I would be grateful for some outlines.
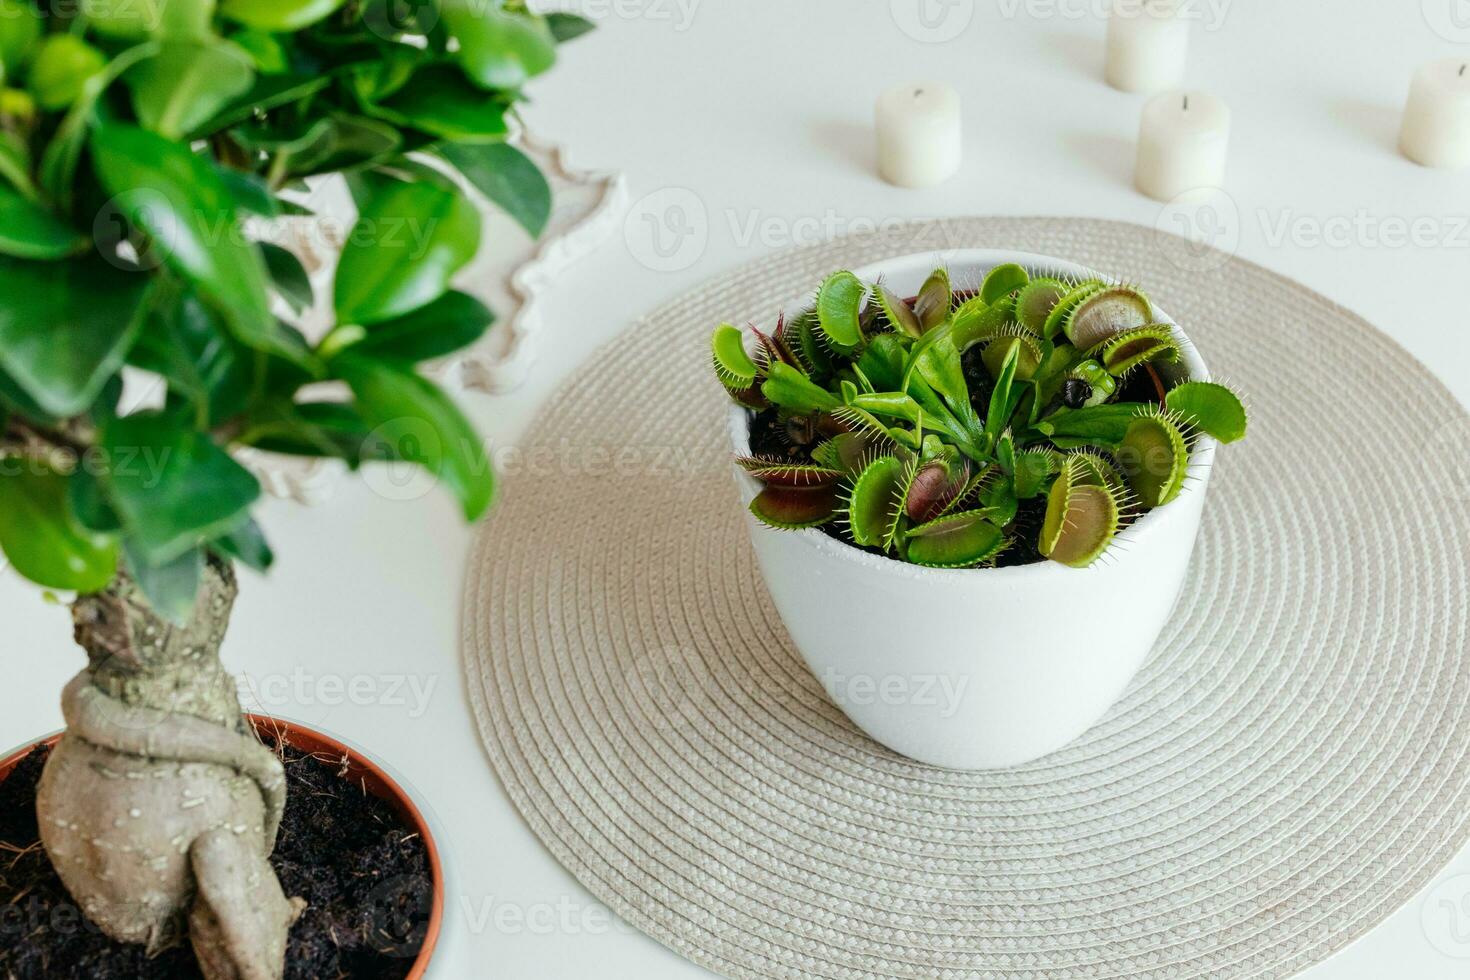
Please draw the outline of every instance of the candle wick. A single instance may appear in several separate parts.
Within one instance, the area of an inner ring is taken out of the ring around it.
[[[922,96],[924,91],[921,87],[914,90],[914,97],[917,98]]]
[[[1470,67],[1470,63],[1462,64],[1462,65],[1458,73],[1460,76],[1464,76],[1466,72],[1467,67]]]
[[[1189,107],[1189,98],[1187,94],[1183,98],[1183,110],[1187,111]]]

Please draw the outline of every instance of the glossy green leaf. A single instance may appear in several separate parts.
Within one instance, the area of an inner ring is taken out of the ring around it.
[[[0,184],[0,254],[28,259],[49,260],[58,259],[78,252],[87,246],[87,240],[53,214],[49,209],[27,197],[13,187]]]
[[[226,557],[234,559],[257,571],[265,572],[274,563],[274,556],[263,532],[255,521],[247,519],[244,523],[232,531],[217,538],[211,543],[211,547]]]
[[[89,466],[78,466],[66,477],[68,505],[71,515],[81,529],[106,535],[113,535],[121,530],[121,522],[107,497],[100,479]]]
[[[314,296],[310,279],[299,259],[287,249],[271,243],[262,243],[260,247],[268,272],[277,292],[295,312],[299,312],[313,304]]]
[[[962,413],[970,411],[970,393],[964,375],[961,357],[952,342],[946,338],[941,338],[924,348],[916,359],[916,369],[925,382],[945,399],[951,409]]]
[[[200,427],[214,424],[243,410],[255,380],[255,355],[231,342],[226,328],[216,313],[192,294],[175,295],[163,308],[155,309],[129,355],[129,363],[159,375],[167,381],[171,402],[183,401],[192,406],[195,419]]]
[[[215,6],[214,0],[81,0],[81,9],[88,27],[100,34],[114,39],[136,41],[151,36],[173,38],[202,38],[208,35]]]
[[[141,125],[171,139],[177,139],[203,124],[234,99],[251,88],[254,74],[250,57],[235,45],[214,41],[170,41],[162,44],[158,53],[131,68],[124,78],[131,92],[134,111]]]
[[[841,470],[817,465],[793,463],[786,459],[760,456],[744,456],[736,458],[736,464],[746,472],[768,485],[800,488],[820,486],[832,486],[841,480],[844,474]]]
[[[839,493],[833,486],[806,487],[767,486],[752,500],[749,510],[762,524],[779,529],[797,529],[819,526],[833,520],[842,502]]]
[[[909,394],[897,392],[875,392],[858,395],[851,400],[850,407],[856,408],[873,415],[900,419],[915,425],[923,416],[923,410],[916,400]]]
[[[1141,364],[1154,360],[1175,361],[1179,355],[1178,342],[1173,337],[1171,328],[1165,324],[1157,324],[1126,331],[1116,335],[1096,347],[1093,352],[1094,356],[1099,357],[1104,367],[1111,375],[1122,377]]]
[[[444,293],[453,275],[472,259],[479,245],[480,217],[473,204],[461,194],[421,180],[413,183],[397,182],[375,194],[365,203],[343,249],[335,280],[335,304],[339,322],[368,325],[401,316],[430,303]]]
[[[715,371],[723,386],[730,390],[744,390],[754,383],[758,368],[746,350],[743,332],[731,324],[723,324],[714,331],[711,340],[711,355]]]
[[[313,94],[329,86],[334,79],[329,75],[260,74],[251,89],[235,99],[199,130],[206,132],[213,132],[239,124],[261,112],[306,99]]]
[[[841,399],[812,382],[800,371],[782,362],[770,364],[767,378],[762,384],[761,389],[766,398],[773,403],[798,414],[832,410],[841,406]]]
[[[90,126],[94,120],[96,103],[109,86],[136,64],[158,52],[160,45],[156,42],[147,42],[132,47],[113,57],[104,70],[86,79],[80,96],[70,108],[43,152],[39,170],[40,184],[59,207],[65,210],[71,206],[75,192],[75,173],[82,150],[86,144]]]
[[[1017,451],[1012,464],[1014,488],[1017,498],[1024,500],[1033,498],[1043,489],[1047,479],[1057,471],[1057,455],[1054,450],[1044,449]]]
[[[887,446],[891,443],[880,423],[877,428],[883,433],[879,436],[869,432],[844,432],[818,445],[812,452],[813,459],[824,468],[840,472],[846,476],[853,477],[859,475],[874,446],[879,445]]]
[[[322,20],[342,6],[344,0],[221,0],[219,7],[221,15],[250,27],[275,32],[293,32]]]
[[[932,567],[955,568],[972,567],[993,558],[1005,545],[1005,537],[1001,529],[989,521],[984,511],[967,511],[940,517],[909,530],[906,537],[905,556],[912,563]]]
[[[1144,507],[1156,507],[1171,502],[1182,490],[1188,463],[1188,446],[1174,421],[1162,415],[1150,414],[1134,419],[1115,453],[1119,466],[1139,501]]]
[[[418,71],[407,85],[372,111],[399,126],[414,129],[454,142],[486,142],[503,140],[509,131],[505,116],[508,105],[468,83],[460,72],[450,66],[434,66]]]
[[[302,362],[302,352],[279,328],[268,308],[266,267],[258,250],[235,231],[234,199],[213,165],[181,144],[137,127],[113,124],[95,129],[90,143],[96,173],[121,214],[147,233],[164,262],[187,280],[222,314],[242,344]]]
[[[907,336],[916,338],[922,335],[924,329],[918,317],[908,302],[894,293],[883,284],[879,282],[874,288],[874,294],[886,319],[896,331]]]
[[[819,290],[816,309],[820,327],[830,342],[840,350],[849,350],[857,348],[863,340],[860,317],[867,288],[852,272],[840,271],[829,276]]]
[[[250,28],[233,31],[229,36],[229,40],[248,55],[257,72],[273,75],[281,75],[289,73],[291,67],[289,54],[278,36],[266,31]]]
[[[12,566],[24,577],[45,587],[88,592],[103,589],[114,576],[118,554],[116,538],[83,528],[70,516],[66,478],[39,465],[12,460],[0,472],[0,545]]]
[[[312,116],[286,128],[243,126],[235,130],[235,135],[248,149],[268,152],[287,160],[287,173],[301,177],[344,170],[386,160],[401,150],[402,140],[397,129],[381,120],[332,111],[322,117]]]
[[[1007,294],[993,304],[987,305],[979,301],[978,297],[963,304],[953,315],[953,324],[951,330],[951,340],[961,352],[977,343],[988,340],[1007,329],[1013,329],[1015,306],[1015,298]]]
[[[885,456],[875,460],[866,467],[853,485],[848,514],[853,541],[858,545],[885,548],[892,543],[903,515],[904,491],[908,476],[906,464],[895,456]]]
[[[1008,348],[998,371],[988,407],[985,425],[985,433],[993,440],[998,439],[1009,422],[1012,387],[1019,361],[1019,345]]]
[[[203,571],[204,553],[200,547],[190,548],[180,555],[163,563],[153,564],[128,540],[125,544],[124,551],[129,572],[153,610],[166,619],[178,625],[187,624],[193,612]]]
[[[594,30],[595,26],[592,21],[572,13],[562,12],[551,12],[546,15],[546,20],[553,37],[558,44],[565,43]]]
[[[222,166],[216,168],[221,180],[233,199],[237,214],[252,214],[268,217],[278,216],[281,212],[281,203],[271,192],[265,181],[261,177]]]
[[[1023,288],[1030,280],[1029,274],[1021,265],[1011,263],[994,266],[987,274],[980,289],[979,297],[984,304],[993,305],[999,300]]]
[[[469,78],[484,89],[517,89],[532,77],[550,68],[556,57],[556,42],[544,18],[525,12],[512,12],[501,8],[497,0],[440,0],[441,15],[449,33],[459,42],[454,57]]]
[[[1045,326],[1047,319],[1057,304],[1070,290],[1065,284],[1056,279],[1041,277],[1029,281],[1021,290],[1016,299],[1015,315],[1018,323],[1040,336],[1045,336]]]
[[[84,256],[61,261],[36,262],[0,257],[0,281],[5,285],[0,300],[0,366],[46,412],[58,418],[80,413],[90,405],[108,378],[121,364],[142,323],[142,308],[149,281],[146,275],[119,270],[91,252]]]
[[[384,461],[397,459],[396,450],[384,440],[374,436],[371,425],[361,414],[356,405],[333,402],[306,402],[288,405],[268,420],[263,420],[242,437],[242,443],[273,452],[299,456],[341,459],[354,469],[365,461]]]
[[[1063,327],[1069,341],[1080,350],[1087,351],[1121,333],[1149,325],[1154,322],[1152,308],[1147,298],[1140,291],[1127,287],[1118,286],[1098,290],[1085,297],[1067,315]]]
[[[29,73],[29,90],[43,109],[56,110],[68,107],[82,96],[84,86],[88,79],[101,73],[107,62],[106,55],[74,34],[51,34],[44,39],[37,49]]]
[[[903,387],[906,370],[907,349],[898,336],[890,333],[882,333],[873,337],[865,347],[857,362],[858,369],[876,391],[897,391]],[[917,330],[917,318],[914,323]]]
[[[1065,322],[1075,308],[1084,300],[1093,294],[1106,287],[1102,280],[1090,279],[1074,284],[1055,304],[1043,323],[1042,334],[1046,339],[1052,339],[1064,330]]]
[[[34,4],[26,0],[0,0],[0,82],[8,82],[12,85],[21,77],[22,71],[35,53],[34,47],[42,34],[42,20]]]
[[[374,437],[385,441],[401,459],[418,464],[435,475],[458,500],[467,521],[480,518],[492,500],[495,478],[481,440],[448,396],[416,373],[410,365],[358,356],[348,351],[332,361],[333,371],[350,385],[365,418],[375,427]]]
[[[1017,381],[1030,380],[1036,373],[1043,356],[1040,346],[1033,338],[1026,336],[999,336],[987,343],[982,353],[982,361],[992,376],[998,378],[1007,359],[1014,353],[1016,362],[1014,377]]]
[[[1115,492],[1109,487],[1088,483],[1076,483],[1069,479],[1068,468],[1064,469],[1050,490],[1039,546],[1040,553],[1060,563],[1078,568],[1088,566],[1107,549],[1119,526],[1119,507]]]
[[[437,152],[463,175],[476,189],[513,218],[533,237],[539,237],[549,219],[552,206],[552,192],[546,179],[534,162],[518,149],[506,143],[465,144],[449,143],[439,146]]]
[[[1005,526],[1013,521],[1019,509],[1013,481],[1000,471],[998,467],[993,467],[983,472],[977,491],[979,500],[988,519],[998,526]]]
[[[1054,438],[1077,439],[1100,445],[1115,445],[1123,439],[1132,423],[1138,416],[1143,407],[1136,403],[1118,403],[1101,405],[1074,410],[1060,411],[1044,419],[1038,426],[1043,433]]]
[[[31,157],[28,144],[15,133],[0,128],[0,186],[7,184],[28,199],[39,202],[40,196],[30,175],[30,165]]]
[[[1213,382],[1189,381],[1175,387],[1166,394],[1166,405],[1169,411],[1177,415],[1186,423],[1202,431],[1223,443],[1232,443],[1244,437],[1248,423],[1247,412],[1239,397],[1226,386]]]
[[[349,348],[356,354],[416,363],[444,356],[463,349],[481,338],[494,320],[493,312],[475,298],[459,291],[450,291],[424,307],[398,318],[377,323],[366,329],[364,337]]]
[[[144,412],[117,419],[104,427],[102,442],[106,460],[103,484],[128,536],[130,550],[152,565],[163,565],[237,525],[261,493],[255,478],[203,433],[188,427],[183,420],[166,413]]]

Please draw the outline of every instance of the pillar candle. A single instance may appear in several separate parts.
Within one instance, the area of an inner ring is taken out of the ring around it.
[[[1220,187],[1223,183],[1230,126],[1230,112],[1223,101],[1205,93],[1175,91],[1156,96],[1145,105],[1140,123],[1135,178],[1136,188],[1155,199],[1169,201],[1191,190]]]
[[[962,132],[959,94],[952,86],[942,83],[927,82],[904,85],[885,91],[878,100],[875,111],[878,168],[883,180],[903,187],[928,187],[944,181],[958,171],[962,154]]]
[[[1436,61],[1423,66],[1415,74],[1403,117],[1400,139],[1401,150],[1409,158],[1426,166],[1442,168],[1458,168],[1470,165],[1470,59],[1460,57]]]
[[[1116,0],[1108,21],[1105,69],[1105,77],[1109,84],[1122,91],[1150,93],[1179,86],[1184,78],[1187,56],[1189,25],[1177,0]]]

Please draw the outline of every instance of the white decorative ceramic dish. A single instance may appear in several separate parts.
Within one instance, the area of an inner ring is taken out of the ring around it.
[[[1194,445],[1185,486],[1175,501],[1147,513],[1120,533],[1100,560],[1081,570],[1048,561],[1015,567],[949,570],[925,568],[865,552],[817,530],[774,530],[750,518],[751,539],[771,596],[797,648],[834,702],[873,739],[904,755],[941,767],[971,770],[1017,766],[1061,747],[1087,730],[1118,698],[1150,652],[1180,591],[1198,530],[1216,444],[1203,436]],[[953,282],[978,284],[990,267],[1011,261],[1047,274],[1108,278],[1074,263],[1033,254],[963,249],[945,256]],[[882,280],[899,295],[912,296],[937,263],[932,253],[907,256],[855,270],[864,281]],[[1182,348],[1181,361],[1160,371],[1171,380],[1209,378],[1204,362],[1175,322],[1156,308],[1155,319],[1173,326]],[[727,418],[735,453],[750,453],[747,410],[733,404]],[[748,505],[761,486],[737,467],[742,499]],[[791,312],[810,306],[810,297],[785,304]]]

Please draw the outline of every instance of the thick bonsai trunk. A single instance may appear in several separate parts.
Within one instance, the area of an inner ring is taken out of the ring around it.
[[[178,941],[187,930],[204,974],[211,980],[278,980],[282,975],[286,933],[304,903],[286,899],[268,862],[284,806],[285,780],[281,762],[257,740],[239,709],[235,684],[217,657],[237,588],[229,566],[210,561],[189,624],[180,627],[158,617],[129,578],[121,574],[105,592],[79,597],[72,607],[76,640],[87,652],[90,664],[67,685],[62,699],[67,730],[48,761],[38,791],[38,815],[42,841],[62,881],[88,918],[110,937],[158,950]]]

